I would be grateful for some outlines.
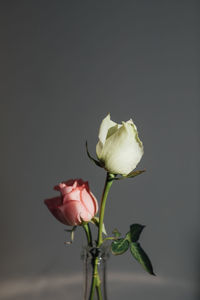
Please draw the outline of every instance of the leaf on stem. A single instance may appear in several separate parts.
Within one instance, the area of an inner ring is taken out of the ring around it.
[[[139,239],[140,235],[142,231],[145,227],[145,225],[137,224],[133,224],[131,225],[130,226],[130,236],[131,242],[137,242]]]
[[[154,271],[153,273],[153,268],[150,260],[145,252],[142,248],[139,243],[135,242],[132,242],[130,245],[130,250],[132,255],[143,267],[146,271],[152,275],[155,275]]]
[[[119,230],[115,228],[112,232],[114,236],[114,237],[119,238],[121,235],[122,234],[118,231]]]
[[[120,238],[122,239],[118,239],[112,242],[111,246],[111,250],[112,254],[116,255],[120,255],[124,253],[128,250],[129,246],[129,241],[125,238],[126,239]]]

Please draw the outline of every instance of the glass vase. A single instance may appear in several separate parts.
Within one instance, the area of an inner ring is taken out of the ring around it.
[[[88,247],[88,246],[83,248],[82,255],[84,275],[84,295],[83,299],[86,300],[108,300],[107,293],[107,285],[106,287],[107,281],[106,275],[107,271],[107,261],[109,257],[110,246],[105,244],[102,244],[100,248],[95,247]]]

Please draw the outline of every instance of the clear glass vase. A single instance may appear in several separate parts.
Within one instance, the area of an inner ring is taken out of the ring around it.
[[[94,247],[84,247],[82,252],[82,256],[84,271],[84,295],[83,299],[86,300],[108,300],[107,293],[107,285],[106,287],[107,281],[106,275],[107,267],[107,261],[109,257],[110,246],[107,244],[102,244],[100,248]]]

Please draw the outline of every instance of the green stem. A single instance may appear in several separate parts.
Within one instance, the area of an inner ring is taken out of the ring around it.
[[[102,300],[102,297],[99,284],[98,281],[99,277],[98,270],[98,258],[97,256],[94,260],[93,266],[93,270],[92,281],[90,293],[89,300],[92,300],[94,296],[95,292],[95,287],[97,290],[98,300]]]
[[[103,242],[102,232],[103,228],[103,224],[105,211],[106,201],[108,194],[109,191],[115,177],[115,175],[110,173],[107,173],[106,179],[102,196],[101,204],[100,209],[99,225],[98,234],[97,247],[99,248]],[[101,284],[98,272],[98,256],[94,258],[93,265],[93,271],[91,287],[90,293],[89,300],[93,300],[93,298],[95,293],[95,289],[96,287],[97,297],[98,295],[98,300],[102,300]]]
[[[105,211],[106,201],[108,194],[109,191],[114,179],[115,175],[111,174],[112,173],[107,173],[104,189],[102,196],[100,212],[99,225],[98,237],[97,248],[98,246],[99,248],[103,241],[102,235],[103,223]]]
[[[103,300],[102,297],[101,289],[100,285],[95,287],[97,288],[96,289],[98,300]]]
[[[95,291],[95,287],[96,287],[97,297],[98,295],[98,300],[102,300],[102,295],[100,287],[100,280],[98,272],[98,260],[96,261],[95,259],[94,263],[97,264],[94,266],[93,264],[93,272],[92,287],[94,286],[92,293],[92,295],[90,299],[93,299],[93,296]],[[88,245],[92,247],[92,235],[89,223],[83,223],[83,228],[86,234]]]
[[[104,242],[107,240],[115,240],[119,238],[116,237],[106,237],[108,238],[104,238],[103,241]]]
[[[109,191],[114,179],[115,175],[108,173],[107,174],[105,184],[102,196],[100,211],[99,223],[98,238],[97,243],[97,247],[99,248],[103,242],[102,232],[103,228],[103,224],[105,211],[106,201],[108,194]],[[98,257],[96,257],[94,258],[93,269],[93,274],[91,288],[90,293],[89,300],[92,300],[94,296],[95,291],[95,287],[96,288],[98,299],[98,300],[102,300],[101,285],[98,272]]]
[[[87,245],[92,247],[92,236],[90,227],[88,223],[83,223],[83,226],[82,224],[84,231],[85,231],[88,243],[89,244]]]

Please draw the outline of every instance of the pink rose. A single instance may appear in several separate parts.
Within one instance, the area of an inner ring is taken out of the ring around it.
[[[88,183],[89,182],[85,182],[81,179],[77,179],[73,180],[72,179],[65,182],[63,182],[58,185],[54,187],[55,190],[60,191],[61,195],[58,197],[47,199],[44,201],[50,211],[58,220],[66,225],[74,226],[79,225],[84,221],[90,221],[94,216],[97,212],[98,208],[98,204],[96,199],[90,190]]]

